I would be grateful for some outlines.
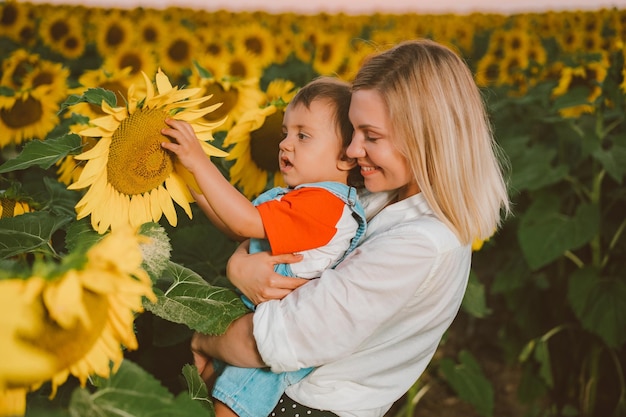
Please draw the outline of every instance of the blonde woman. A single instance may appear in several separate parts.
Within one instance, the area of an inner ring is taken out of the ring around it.
[[[217,337],[195,334],[191,345],[201,374],[205,369],[205,357],[216,357],[239,366],[267,367],[276,372],[316,367],[306,378],[288,387],[277,408],[269,415],[366,417],[383,416],[420,376],[434,354],[442,336],[457,313],[465,291],[471,263],[471,241],[490,236],[510,209],[497,146],[493,140],[482,97],[465,62],[451,50],[430,40],[406,41],[367,60],[354,80],[349,114],[355,133],[346,154],[358,161],[367,191],[363,198],[369,226],[361,245],[335,269],[325,271],[318,280],[306,281],[285,278],[273,273],[272,264],[299,261],[294,255],[272,256],[266,252],[249,254],[243,244],[229,262],[227,274],[234,284],[259,305],[254,313],[234,321],[224,336]]]

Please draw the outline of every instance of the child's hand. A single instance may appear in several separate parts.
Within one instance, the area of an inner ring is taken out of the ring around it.
[[[162,142],[161,145],[163,148],[176,154],[181,163],[192,173],[199,168],[209,159],[203,151],[198,139],[191,125],[184,121],[169,118],[164,121],[171,127],[162,129],[161,133],[173,139],[173,142]]]

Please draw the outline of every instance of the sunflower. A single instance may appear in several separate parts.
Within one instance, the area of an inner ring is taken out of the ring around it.
[[[58,113],[60,106],[56,101],[49,99],[47,95],[49,88],[47,85],[42,85],[30,91],[17,92],[12,96],[0,96],[0,133],[0,148],[12,144],[19,144],[26,140],[35,139],[44,139],[55,128],[59,121]]]
[[[139,97],[133,84],[129,90],[126,106],[113,108],[103,101],[102,110],[108,115],[91,121],[93,126],[80,131],[81,136],[100,138],[93,148],[74,157],[87,162],[78,181],[67,188],[72,189],[89,188],[76,207],[78,219],[91,215],[92,227],[100,233],[128,224],[135,226],[151,221],[158,222],[164,213],[171,226],[177,225],[177,215],[172,200],[182,207],[191,219],[192,214],[189,204],[193,199],[186,183],[194,185],[193,177],[185,168],[159,145],[169,139],[161,134],[161,129],[166,127],[165,118],[172,117],[191,123],[207,155],[222,156],[226,153],[204,142],[212,139],[212,131],[220,123],[204,123],[197,121],[216,108],[216,106],[193,110],[209,97],[188,100],[198,94],[199,89],[179,89],[172,86],[167,76],[159,70],[156,75],[157,95],[149,78],[144,74],[146,89],[146,97]]]
[[[274,41],[275,37],[268,28],[255,22],[250,22],[249,24],[241,25],[235,33],[232,39],[233,50],[243,50],[249,53],[255,60],[260,67],[264,67],[275,61],[275,56]]]
[[[59,102],[67,96],[68,89],[67,80],[70,75],[69,69],[64,67],[61,63],[54,62],[46,60],[38,60],[35,67],[31,70],[23,74],[22,82],[23,84],[22,89],[27,90],[36,89],[40,87],[45,87],[46,91],[46,99],[56,102]]]
[[[53,48],[61,42],[65,36],[69,35],[72,31],[72,27],[74,19],[70,16],[67,10],[62,8],[57,8],[53,9],[50,9],[45,17],[41,16],[39,27],[39,38],[42,40],[43,44]]]
[[[135,39],[134,35],[135,30],[131,21],[125,18],[120,10],[114,9],[110,14],[102,16],[102,21],[98,22],[98,27],[95,40],[97,49],[101,56],[106,56],[110,54],[114,54],[116,50],[124,48],[134,43]]]
[[[257,196],[268,187],[268,179],[273,178],[273,186],[285,186],[284,181],[279,173],[278,160],[278,146],[282,138],[282,122],[286,104],[293,95],[293,83],[284,83],[280,84],[284,89],[284,98],[279,97],[271,104],[263,108],[253,109],[243,114],[227,134],[224,142],[225,146],[234,145],[225,160],[235,160],[229,171],[230,181],[241,189],[243,194],[251,199]],[[280,96],[276,86],[269,85],[267,90],[274,96]]]
[[[349,34],[341,32],[335,32],[333,33],[320,33],[315,48],[314,57],[312,63],[313,68],[318,74],[325,75],[332,75],[336,73],[349,54]]]
[[[114,74],[130,68],[129,72],[126,75],[126,82],[130,83],[137,82],[143,79],[141,73],[151,74],[156,72],[157,68],[157,61],[154,53],[144,47],[131,46],[127,46],[116,51],[110,54],[105,58],[102,69],[108,73]]]
[[[223,58],[225,67],[225,76],[235,77],[243,79],[260,79],[263,72],[263,66],[253,55],[242,49],[234,50],[234,51]]]
[[[141,19],[137,19],[137,33],[138,43],[142,45],[149,45],[154,49],[166,36],[163,14],[151,9],[145,9]]]
[[[4,359],[0,365],[0,412],[4,415],[23,415],[25,402],[19,398],[49,379],[52,384],[52,393],[73,374],[84,387],[89,376],[94,374],[107,378],[118,368],[123,359],[123,349],[133,350],[138,347],[133,325],[135,314],[142,311],[142,297],[155,301],[151,279],[141,266],[143,261],[141,245],[146,238],[129,229],[123,229],[106,235],[81,255],[68,257],[59,265],[37,260],[29,276],[11,278],[0,280],[0,304],[5,311],[0,317],[0,353]]]
[[[11,198],[0,196],[0,218],[4,218],[13,217],[26,213],[34,211],[34,209],[25,201],[21,201]]]
[[[18,2],[14,0],[10,0],[0,4],[0,35],[8,37],[13,40],[20,41],[20,32],[29,20],[28,12],[29,8],[25,3]]]
[[[209,122],[217,122],[227,117],[224,122],[218,129],[221,130],[229,130],[238,118],[248,110],[257,108],[264,102],[264,94],[260,89],[258,79],[241,79],[225,77],[221,79],[202,77],[197,71],[189,80],[190,87],[200,87],[199,96],[211,96],[211,99],[203,103],[202,107],[210,106],[219,103],[223,104],[214,111],[205,115],[204,119]]]
[[[605,61],[589,62],[584,65],[575,67],[563,67],[558,85],[552,91],[552,98],[554,99],[564,95],[568,92],[575,88],[583,88],[588,90],[587,103],[565,108],[559,110],[560,115],[567,118],[573,118],[578,117],[584,113],[593,113],[595,110],[595,101],[602,95],[602,86],[607,75],[608,71],[608,63]]]
[[[188,70],[192,68],[194,53],[198,50],[199,42],[191,32],[187,31],[183,26],[178,27],[172,27],[171,33],[166,38],[160,45],[157,51],[157,61],[166,73],[171,74],[172,78],[177,78],[181,76],[184,70]]]
[[[68,186],[79,179],[84,167],[85,162],[76,160],[72,154],[56,162],[57,170],[56,172],[58,181]],[[81,137],[82,143],[82,147],[83,153],[94,147],[98,140],[91,138],[83,137]],[[75,128],[71,128],[70,130],[77,129]]]

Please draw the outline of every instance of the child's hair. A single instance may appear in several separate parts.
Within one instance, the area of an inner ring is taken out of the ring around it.
[[[463,243],[491,236],[500,224],[502,216],[509,213],[509,202],[501,164],[504,159],[493,138],[482,97],[469,69],[463,60],[449,48],[432,41],[424,39],[403,42],[388,50],[368,58],[356,76],[353,85],[353,90],[375,90],[380,94],[386,105],[396,147],[407,159],[420,190],[438,217],[449,225]]]
[[[345,152],[351,141],[354,130],[349,118],[349,109],[351,98],[351,87],[349,83],[333,77],[321,76],[313,80],[300,89],[289,103],[289,106],[303,105],[308,109],[313,101],[323,99],[333,104],[334,114],[333,122],[342,140],[342,147],[343,153],[342,158],[348,159]],[[356,166],[349,172],[347,183],[354,187],[362,187],[363,183],[363,179],[360,173],[360,168]]]

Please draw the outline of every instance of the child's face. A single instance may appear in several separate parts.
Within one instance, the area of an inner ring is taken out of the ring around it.
[[[328,100],[314,100],[308,108],[302,104],[287,107],[283,121],[283,133],[284,137],[279,146],[279,166],[286,184],[291,187],[306,183],[325,181],[334,181],[346,183],[349,170],[355,166],[355,162],[342,161],[342,141],[333,118],[334,108]]]

